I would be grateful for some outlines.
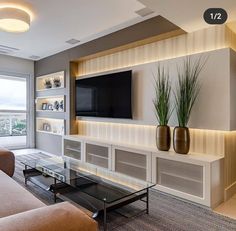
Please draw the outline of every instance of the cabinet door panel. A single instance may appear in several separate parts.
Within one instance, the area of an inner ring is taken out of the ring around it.
[[[64,155],[78,160],[81,160],[81,142],[68,140],[64,139]]]
[[[115,149],[115,171],[143,180],[146,180],[147,176],[147,171],[146,167],[147,163],[147,159],[146,155],[138,153],[127,151],[123,150]]]
[[[193,195],[200,197],[203,197],[203,166],[196,165],[192,164],[169,160],[161,158],[156,158],[157,164],[157,172],[156,174],[157,184],[173,189]]]
[[[105,146],[102,146],[94,144],[86,143],[86,162],[92,164],[105,168],[108,168],[109,166],[109,148]]]

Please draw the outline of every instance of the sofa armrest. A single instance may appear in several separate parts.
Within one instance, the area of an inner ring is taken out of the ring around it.
[[[0,218],[0,230],[9,231],[81,231],[97,231],[97,222],[91,218],[86,214],[76,207],[71,204],[67,202],[63,202],[55,205],[49,206],[44,207],[32,210],[17,214],[2,218]]]
[[[15,168],[15,158],[14,154],[10,151],[4,148],[0,147],[0,170],[1,170],[11,177],[13,176]]]

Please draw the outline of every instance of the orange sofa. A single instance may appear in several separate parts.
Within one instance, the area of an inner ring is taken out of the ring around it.
[[[1,184],[0,191],[0,230],[3,231],[97,231],[97,222],[91,218],[86,214],[76,207],[71,204],[67,202],[59,203],[51,206],[47,206],[39,200],[24,188],[17,183],[4,172],[0,171],[0,180]]]
[[[15,168],[15,157],[13,153],[7,149],[6,149],[2,147],[0,147],[0,170],[1,170],[11,177],[13,176]]]

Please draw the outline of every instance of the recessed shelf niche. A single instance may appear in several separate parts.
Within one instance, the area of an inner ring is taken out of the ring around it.
[[[54,112],[65,112],[65,96],[63,95],[59,95],[61,96],[53,96],[37,97],[36,100],[36,111]]]
[[[64,135],[64,127],[65,121],[61,119],[54,119],[38,117],[37,119],[36,117],[36,131],[38,132],[51,134],[58,135]]]
[[[41,76],[36,78],[36,90],[39,91],[44,91],[56,89],[60,89],[65,87],[64,84],[64,75],[65,75],[64,71],[60,71],[60,72],[53,73],[46,75]],[[48,84],[45,83],[47,82]]]

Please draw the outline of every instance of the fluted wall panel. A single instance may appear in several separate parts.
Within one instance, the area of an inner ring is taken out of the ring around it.
[[[145,125],[128,124],[118,123],[99,122],[93,121],[85,121],[79,120],[78,126],[80,135],[84,135],[102,139],[110,141],[113,141],[127,144],[138,145],[149,147],[155,147],[156,143],[155,138],[156,128],[155,126]],[[190,129],[191,143],[190,152],[194,153],[209,154],[218,156],[220,155],[224,155],[224,137],[227,132],[219,131],[206,130],[194,129]],[[173,127],[172,129],[172,135],[173,133]]]
[[[205,29],[191,33],[182,35],[167,39],[132,48],[118,52],[112,54],[99,57],[92,59],[80,61],[78,67],[78,76],[101,72],[137,65],[153,62],[155,61],[169,59],[184,56],[186,55],[199,53],[224,48],[228,46],[228,44],[232,42],[232,36],[229,31],[225,26],[221,25],[222,26],[216,26]],[[226,43],[226,33],[228,36],[228,40]]]

